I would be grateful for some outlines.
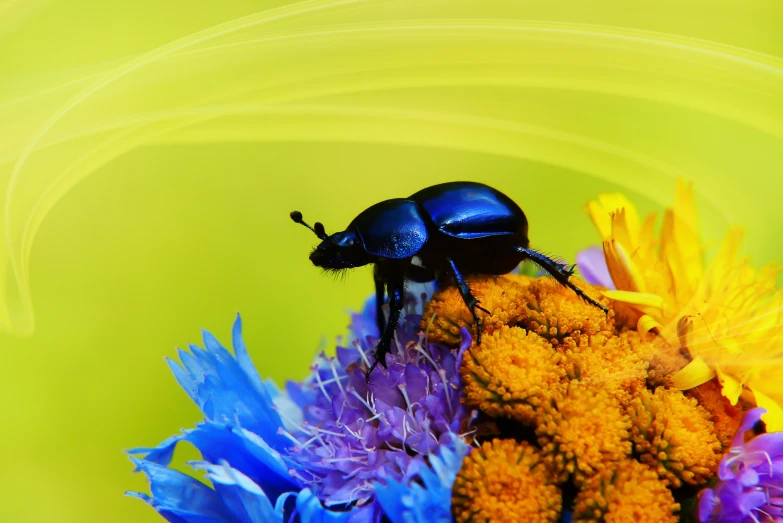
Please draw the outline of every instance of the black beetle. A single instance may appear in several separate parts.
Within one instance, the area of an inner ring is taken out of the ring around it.
[[[379,362],[386,368],[385,358],[402,311],[405,281],[428,282],[446,274],[452,277],[476,323],[477,343],[481,343],[481,324],[476,309],[489,313],[471,293],[462,274],[505,274],[511,272],[522,260],[531,260],[585,300],[607,312],[606,307],[588,296],[569,280],[575,267],[560,263],[541,253],[529,249],[527,218],[518,205],[504,194],[486,185],[473,182],[452,182],[427,187],[407,198],[390,199],[373,205],[358,215],[344,231],[327,235],[322,224],[317,222],[310,228],[298,210],[290,213],[292,220],[311,229],[323,241],[311,252],[310,259],[314,265],[329,270],[340,270],[374,264],[374,276],[377,301],[376,318],[381,338],[376,349],[375,360],[365,374],[368,381],[371,372]],[[388,292],[390,312],[388,325],[382,309],[386,292]]]

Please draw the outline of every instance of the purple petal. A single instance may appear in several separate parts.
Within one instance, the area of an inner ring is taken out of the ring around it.
[[[718,506],[720,502],[712,489],[708,488],[701,492],[698,505],[698,512],[699,522],[706,523],[715,510]]]
[[[576,259],[578,268],[582,276],[588,283],[605,287],[609,289],[616,289],[609,272],[605,259],[602,247],[590,247],[579,252]]]
[[[758,452],[759,454],[763,453],[767,455],[767,459],[772,459],[783,456],[783,432],[777,432],[775,433],[765,433],[757,436],[744,445],[745,453]]]
[[[757,472],[752,468],[747,468],[742,470],[738,476],[738,478],[743,487],[749,487],[757,485],[759,481],[759,476]]]
[[[744,443],[744,434],[760,421],[761,416],[766,413],[766,409],[759,407],[750,410],[746,412],[732,442],[732,447],[741,447]]]
[[[422,369],[412,363],[407,363],[405,370],[405,377],[406,391],[411,402],[415,402],[420,398],[426,395],[427,381],[427,375]]]
[[[458,386],[461,386],[459,370],[461,366],[465,351],[471,346],[472,342],[472,338],[468,330],[464,327],[460,328],[461,339],[460,346],[457,355],[455,367],[456,367],[456,374],[457,382]]]

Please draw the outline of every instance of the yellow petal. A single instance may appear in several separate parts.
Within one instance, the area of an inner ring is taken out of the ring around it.
[[[741,382],[732,376],[724,372],[718,367],[716,367],[716,372],[719,380],[722,385],[722,394],[729,400],[732,405],[736,404],[742,392],[743,388]]]
[[[659,244],[660,246],[660,256],[662,260],[665,260],[665,253],[669,250],[673,249],[676,250],[674,239],[673,225],[674,221],[673,213],[671,209],[667,209],[664,213],[663,223],[661,228]]]
[[[688,315],[685,315],[678,320],[677,325],[677,336],[681,347],[689,347],[689,338],[693,331],[693,325],[692,316]]]
[[[677,372],[672,376],[672,380],[675,387],[681,390],[687,390],[705,383],[715,377],[716,373],[699,357],[697,357],[682,369]]]
[[[783,431],[783,410],[778,402],[767,396],[754,388],[753,393],[755,397],[757,406],[765,408],[767,411],[761,418],[766,425],[767,432],[778,432]]]
[[[725,236],[720,246],[719,251],[710,265],[710,281],[713,292],[717,289],[722,289],[729,279],[728,277],[735,263],[736,256],[743,239],[744,232],[740,227],[732,226]]]
[[[603,194],[598,197],[598,201],[594,200],[588,203],[585,210],[590,217],[603,240],[609,240],[612,236],[612,215],[621,209],[625,209],[624,215],[627,227],[631,230],[636,231],[640,229],[638,214],[635,207],[626,197],[618,193],[613,194]]]
[[[657,239],[655,235],[655,224],[656,218],[655,214],[650,214],[645,219],[641,227],[638,238],[638,256],[646,267],[653,264],[657,256],[655,249],[657,243]]]
[[[730,354],[739,354],[743,352],[740,344],[733,338],[727,337],[722,339],[719,347],[723,348]],[[717,340],[714,344],[718,345]]]
[[[628,223],[628,213],[624,207],[611,214],[612,230],[612,239],[619,242],[632,250],[636,250],[638,246],[639,228],[637,223],[636,229]]]
[[[599,200],[603,208],[610,213],[624,210],[625,221],[629,230],[637,234],[640,229],[640,220],[635,206],[622,194],[617,193],[615,194],[603,194],[599,196]]]
[[[607,297],[614,300],[634,305],[639,305],[658,309],[662,309],[664,305],[664,301],[660,296],[652,294],[620,290],[606,290],[601,293]]]
[[[658,322],[650,316],[645,314],[640,317],[637,323],[637,332],[648,332],[654,329],[660,330],[664,327]]]
[[[609,213],[600,206],[598,202],[594,201],[590,201],[585,209],[595,226],[603,240],[609,240],[611,237],[611,217]]]
[[[603,247],[608,270],[616,287],[621,290],[640,292],[644,292],[646,288],[644,281],[640,272],[620,241],[613,240],[604,242]]]

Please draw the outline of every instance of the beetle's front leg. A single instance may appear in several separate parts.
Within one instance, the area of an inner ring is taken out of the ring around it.
[[[482,324],[477,314],[476,308],[488,314],[492,313],[479,305],[479,301],[472,294],[464,279],[456,266],[455,262],[450,258],[446,258],[451,272],[455,282],[465,303],[469,309],[476,325],[477,337],[477,344],[481,345]]]
[[[385,316],[383,311],[383,307],[385,300],[385,281],[377,265],[375,265],[373,274],[375,286],[376,302],[376,322],[379,334],[383,333],[385,329]]]
[[[404,279],[400,277],[387,282],[387,288],[389,296],[389,301],[390,311],[389,320],[382,332],[381,338],[375,352],[375,360],[366,373],[366,382],[369,383],[372,370],[380,363],[385,368],[387,368],[386,360],[386,356],[390,351],[391,343],[403,309],[404,283]]]

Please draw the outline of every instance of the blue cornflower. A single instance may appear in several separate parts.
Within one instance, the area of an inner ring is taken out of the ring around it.
[[[307,379],[300,383],[288,382],[283,392],[271,381],[262,380],[250,359],[241,335],[241,321],[238,316],[233,329],[234,356],[209,333],[204,332],[204,349],[193,346],[179,353],[181,364],[169,361],[176,378],[207,418],[195,428],[169,438],[156,447],[131,449],[137,469],[148,475],[152,495],[130,493],[145,500],[169,521],[180,523],[325,521],[334,522],[379,522],[384,514],[393,522],[450,521],[451,486],[468,448],[461,433],[470,417],[460,402],[459,360],[471,342],[467,331],[463,331],[463,344],[455,354],[448,347],[422,343],[416,300],[409,300],[408,313],[398,328],[395,349],[387,357],[388,370],[376,368],[367,385],[363,372],[379,336],[374,321],[374,300],[370,300],[362,313],[352,316],[352,348],[338,347],[336,357],[318,356]],[[167,468],[178,442],[188,441],[200,451],[203,460],[190,465],[206,472],[212,488],[183,473]]]
[[[783,432],[768,433],[760,434],[745,442],[745,433],[755,425],[766,411],[762,408],[755,408],[746,413],[742,423],[735,436],[731,448],[721,461],[718,472],[719,480],[713,487],[703,490],[700,495],[698,510],[699,520],[704,523],[783,523]]]

